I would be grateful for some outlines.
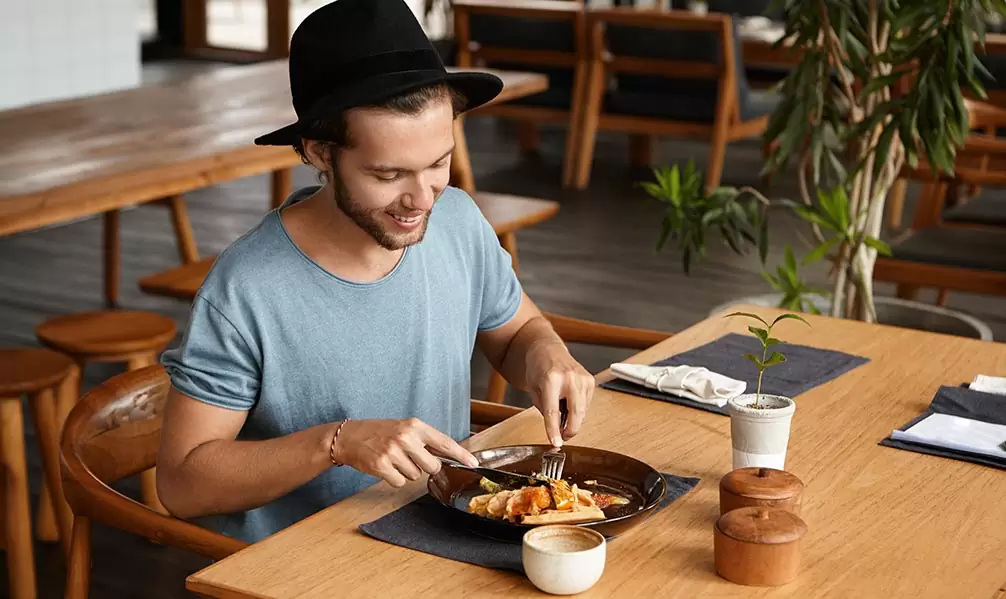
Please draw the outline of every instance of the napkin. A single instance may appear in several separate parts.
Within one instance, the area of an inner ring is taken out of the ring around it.
[[[672,366],[653,366],[623,363],[615,363],[610,366],[611,371],[616,377],[666,393],[721,407],[725,406],[730,399],[740,396],[746,389],[746,382],[734,379],[712,371],[706,368],[686,365]]]
[[[951,386],[943,385],[939,389],[926,411],[897,429],[899,433],[893,433],[880,441],[879,445],[973,463],[1006,470],[1006,458],[987,451],[982,452],[975,449],[995,447],[995,443],[1006,442],[1006,437],[996,440],[999,431],[1006,431],[1006,403],[1002,396],[972,389],[966,386]],[[967,429],[980,432],[970,438],[963,432]],[[956,417],[955,419],[939,418],[929,421],[935,415]],[[979,435],[994,435],[981,442]],[[952,426],[960,427],[956,432]],[[919,429],[914,428],[925,422]]]
[[[919,443],[959,451],[981,454],[1006,460],[1006,425],[998,424],[947,414],[932,413],[905,430],[894,430],[891,435],[891,439]]]
[[[779,395],[794,398],[807,391],[832,380],[867,363],[867,358],[815,347],[784,342],[772,347],[787,356],[787,361],[771,367],[764,372],[761,391],[765,394]],[[683,366],[707,368],[714,373],[746,383],[747,392],[754,392],[758,380],[758,371],[754,364],[742,356],[748,353],[760,354],[763,350],[760,340],[751,335],[728,333],[720,338],[654,363],[653,367]],[[658,391],[645,385],[615,377],[599,385],[603,388],[729,416],[726,406]]]
[[[1006,395],[1006,378],[979,374],[975,376],[974,380],[970,383],[969,388],[973,390],[1001,395]]]

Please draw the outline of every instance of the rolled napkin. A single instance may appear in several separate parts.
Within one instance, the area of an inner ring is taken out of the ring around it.
[[[969,388],[978,391],[1002,395],[1006,395],[1006,378],[979,374],[975,376],[974,380],[970,383]]]
[[[892,439],[946,448],[952,450],[970,452],[1002,459],[1006,459],[1006,425],[997,424],[940,413],[933,413],[904,431],[894,430],[891,435]]]
[[[651,366],[638,364],[614,363],[609,367],[616,377],[666,393],[721,407],[725,406],[728,401],[743,394],[746,389],[746,382],[733,379],[711,371],[704,367],[697,367],[685,365],[675,366]]]

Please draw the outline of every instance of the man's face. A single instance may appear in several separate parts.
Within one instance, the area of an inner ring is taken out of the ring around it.
[[[415,115],[372,109],[354,109],[347,114],[347,125],[352,148],[338,150],[332,159],[337,170],[334,190],[337,203],[341,210],[385,249],[397,250],[421,241],[426,231],[430,212],[436,200],[448,184],[451,153],[454,147],[453,130],[453,110],[449,98],[428,103],[424,110]]]

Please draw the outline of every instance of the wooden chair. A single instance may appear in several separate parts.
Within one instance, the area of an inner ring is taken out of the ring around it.
[[[547,122],[566,122],[568,127],[563,166],[563,186],[571,181],[582,103],[577,100],[586,90],[586,62],[587,56],[585,14],[582,0],[453,0],[455,37],[457,45],[457,65],[463,67],[474,66],[545,73],[549,78],[549,89],[545,92],[517,100],[480,109],[481,113],[517,120],[521,151],[528,152],[537,150],[537,124]]]
[[[46,320],[36,327],[36,336],[42,344],[73,358],[82,373],[89,362],[124,362],[128,370],[135,370],[156,363],[159,355],[176,336],[176,326],[170,318],[151,312],[110,310],[63,315]],[[141,474],[141,483],[145,499],[149,505],[161,511],[165,511],[157,498],[154,471]],[[47,498],[50,492],[47,486],[43,486],[42,497]],[[78,388],[76,398],[83,394]]]
[[[29,483],[25,454],[22,408],[22,395],[28,395],[40,451],[44,478],[55,493],[41,499],[39,512],[48,511],[53,532],[40,535],[61,540],[64,553],[69,554],[72,514],[63,499],[59,476],[58,436],[63,417],[75,399],[75,363],[64,355],[50,350],[37,348],[0,348],[0,463],[4,472],[0,487],[0,506],[3,512],[0,522],[0,539],[5,547],[11,598],[34,598],[36,594],[35,570],[31,523]]]
[[[91,534],[92,522],[98,522],[166,545],[195,553],[214,560],[219,560],[247,546],[245,542],[213,532],[193,524],[153,510],[114,490],[111,486],[119,480],[155,469],[164,407],[171,382],[164,368],[156,364],[114,376],[90,391],[72,410],[66,420],[60,444],[63,490],[74,516],[66,599],[85,599],[89,589]],[[493,405],[472,401],[472,428],[484,429],[520,412],[519,408]]]
[[[685,10],[658,11],[629,8],[613,8],[588,12],[591,60],[574,179],[576,188],[583,189],[588,184],[598,129],[641,135],[680,135],[710,139],[710,151],[706,168],[706,186],[715,188],[720,182],[727,143],[759,135],[766,129],[769,116],[779,103],[775,93],[751,89],[746,80],[738,35],[730,16],[722,14],[697,15]]]
[[[567,343],[610,347],[622,349],[643,350],[658,344],[672,335],[669,333],[605,324],[548,313],[544,313],[559,337]],[[486,402],[493,404],[504,404],[508,385],[505,379],[494,371],[490,377],[486,398]]]
[[[874,272],[874,280],[896,283],[898,297],[914,299],[924,287],[939,289],[937,305],[945,305],[951,290],[983,294],[1006,295],[1006,206],[998,198],[968,199],[984,186],[1003,187],[1006,183],[1006,172],[1002,168],[1006,154],[1006,140],[995,137],[995,130],[1006,123],[1006,112],[990,104],[973,101],[969,103],[970,125],[984,133],[971,135],[956,157],[954,172],[949,175],[937,173],[927,164],[902,169],[903,179],[914,179],[924,182],[911,226],[892,241],[892,257],[878,257]]]

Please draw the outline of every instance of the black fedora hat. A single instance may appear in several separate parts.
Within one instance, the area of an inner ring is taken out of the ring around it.
[[[292,102],[298,118],[297,122],[257,138],[256,145],[295,145],[302,137],[324,139],[323,135],[310,129],[311,122],[340,110],[379,102],[392,96],[434,83],[447,83],[467,97],[466,111],[494,99],[503,88],[503,81],[489,73],[463,72],[451,73],[446,70],[439,55],[405,0],[336,0],[313,12],[299,25],[291,39],[289,69]]]

